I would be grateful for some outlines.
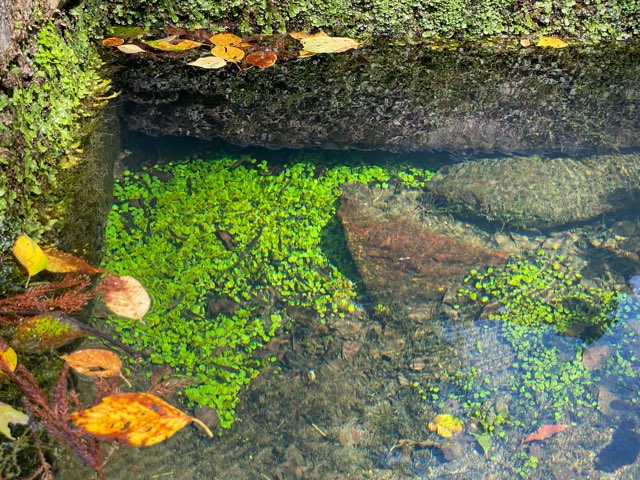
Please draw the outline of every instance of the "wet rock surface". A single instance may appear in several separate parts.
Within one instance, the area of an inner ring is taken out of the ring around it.
[[[506,260],[509,251],[496,248],[487,237],[458,222],[426,213],[419,204],[416,191],[399,194],[393,189],[384,189],[355,184],[344,187],[338,214],[342,220],[349,248],[369,293],[381,301],[392,299],[398,303],[413,304],[427,300],[442,299],[446,291],[460,277],[479,264],[498,264]]]
[[[463,45],[439,51],[429,45],[406,47],[378,43],[340,54],[279,62],[268,70],[227,68],[219,70],[206,70],[185,66],[195,54],[182,58],[116,55],[113,60],[126,66],[116,78],[129,128],[154,136],[169,135],[190,136],[202,139],[220,138],[237,145],[275,148],[376,149],[403,152],[431,150],[464,151],[554,151],[577,152],[593,149],[610,150],[640,146],[637,99],[640,95],[640,54],[637,49],[596,49],[553,51],[546,49],[513,49]]]
[[[516,156],[502,159],[486,159],[470,162],[466,162],[443,168],[427,186],[430,192],[444,201],[445,207],[508,225],[531,229],[541,229],[582,222],[612,213],[630,211],[640,198],[640,155],[603,155],[580,159],[529,157]]]

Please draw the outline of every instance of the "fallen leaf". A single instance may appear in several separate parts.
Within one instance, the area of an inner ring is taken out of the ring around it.
[[[20,352],[35,354],[43,353],[64,346],[72,340],[85,337],[87,333],[72,322],[53,312],[49,314],[27,317],[20,321],[11,338],[11,344],[13,348]]]
[[[214,434],[199,420],[186,414],[155,396],[147,393],[119,393],[102,399],[100,403],[79,413],[75,412],[71,415],[71,419],[75,424],[91,434],[106,440],[116,440],[132,446],[146,446],[156,444],[170,437],[192,421],[201,425],[210,437]]]
[[[7,347],[6,349],[0,352],[0,360],[4,363],[3,369],[13,372],[17,366],[17,356],[15,351],[11,347]],[[0,371],[0,379],[4,378],[7,375],[2,371]]]
[[[568,426],[559,424],[553,425],[544,425],[534,432],[528,435],[521,443],[526,443],[534,441],[541,441],[546,439],[564,430]]]
[[[309,34],[304,32],[290,32],[289,35],[293,38],[297,40],[300,40],[308,38],[323,37],[328,37],[328,36],[325,32],[321,31],[313,34]]]
[[[223,59],[219,57],[213,56],[209,56],[205,57],[201,57],[191,62],[187,63],[187,65],[194,66],[201,68],[208,69],[216,69],[221,68],[227,65],[227,62]]]
[[[158,50],[170,52],[183,51],[191,49],[196,48],[202,45],[201,43],[189,40],[183,40],[175,44],[165,39],[159,40],[151,40],[146,42],[146,44]]]
[[[95,377],[107,378],[118,377],[124,378],[121,372],[122,364],[120,359],[117,354],[111,351],[102,349],[87,349],[76,351],[60,357],[72,368],[79,373]]]
[[[48,260],[46,268],[47,271],[57,273],[63,273],[78,272],[92,274],[104,272],[104,269],[94,267],[82,259],[71,254],[62,251],[54,247],[50,247],[43,250]]]
[[[23,232],[15,241],[12,248],[12,252],[20,264],[26,269],[28,274],[30,277],[35,275],[46,268],[48,260],[45,254],[35,241],[25,234]]]
[[[519,42],[522,47],[526,48],[530,46],[531,46],[531,40],[527,38],[521,38]]]
[[[553,37],[541,37],[536,44],[537,47],[560,48],[564,48],[569,45],[559,38]]]
[[[490,435],[486,434],[472,434],[476,439],[481,448],[482,448],[484,455],[485,458],[489,458],[489,453],[491,445],[491,439]]]
[[[230,61],[236,63],[245,57],[244,51],[236,47],[223,45],[216,45],[211,49],[211,53],[215,56],[219,57],[227,61]]]
[[[134,54],[146,52],[145,50],[140,47],[136,45],[130,44],[124,44],[126,45],[122,45],[115,47],[117,48],[124,53],[129,54]]]
[[[306,58],[311,57],[316,55],[315,53],[307,51],[303,49],[298,52],[298,57],[301,58]]]
[[[303,45],[305,51],[315,53],[340,53],[351,49],[355,49],[359,47],[360,43],[348,37],[340,37],[318,36],[319,37],[304,38],[300,40]]]
[[[139,281],[132,277],[128,276],[115,276],[111,275],[104,278],[96,290],[103,297],[106,307],[115,314],[128,318],[138,320],[142,319],[150,307],[151,303],[151,299],[146,291]]]
[[[456,434],[461,432],[463,426],[462,422],[450,414],[438,414],[428,425],[429,430],[432,432],[437,432],[437,434],[444,438],[449,438]]]
[[[0,432],[11,440],[15,440],[12,436],[9,427],[9,423],[15,424],[26,425],[29,419],[28,415],[0,401]]]
[[[274,52],[270,51],[265,51],[261,50],[259,51],[255,51],[246,56],[245,60],[246,62],[259,68],[267,68],[273,66],[276,62],[277,56]]]
[[[102,40],[102,45],[106,47],[109,47],[121,45],[124,43],[124,39],[120,37],[110,37]]]
[[[142,35],[146,32],[142,27],[130,26],[113,26],[107,28],[107,33],[111,36],[115,37],[130,38],[137,37]]]
[[[243,43],[242,38],[239,37],[233,34],[225,33],[222,33],[211,36],[209,39],[214,45],[219,46],[238,46]]]

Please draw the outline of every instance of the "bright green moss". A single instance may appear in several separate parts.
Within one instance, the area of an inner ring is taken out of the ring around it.
[[[301,308],[321,321],[330,316],[344,316],[355,309],[350,300],[354,295],[354,285],[331,264],[321,250],[321,232],[333,216],[340,185],[346,181],[391,182],[390,174],[378,167],[364,168],[334,167],[317,177],[314,164],[300,163],[291,165],[276,175],[271,175],[265,163],[247,162],[234,168],[234,159],[217,159],[209,161],[198,160],[166,166],[158,176],[172,178],[164,182],[152,171],[126,175],[115,191],[118,204],[114,206],[109,218],[105,267],[116,273],[133,275],[143,283],[153,297],[153,306],[144,325],[113,317],[109,321],[126,344],[151,351],[149,362],[170,365],[181,375],[194,378],[197,383],[184,392],[191,403],[208,405],[216,409],[224,428],[232,424],[240,390],[258,374],[265,361],[253,353],[271,339],[282,324],[296,320],[286,313],[292,307]],[[427,174],[417,170],[405,174],[427,179]]]

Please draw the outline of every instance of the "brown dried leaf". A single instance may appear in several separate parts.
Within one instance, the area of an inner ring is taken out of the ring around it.
[[[261,50],[259,51],[255,51],[249,54],[245,59],[246,62],[259,68],[267,68],[273,66],[276,62],[277,56],[274,52],[270,51],[265,51]]]
[[[142,319],[150,307],[151,303],[151,299],[146,291],[139,281],[132,277],[128,276],[106,276],[97,288],[97,292],[101,294],[108,309],[117,315],[138,320]]]
[[[44,248],[43,250],[48,260],[46,270],[55,273],[63,273],[76,272],[92,274],[104,272],[104,269],[95,267],[89,264],[84,260],[71,254],[62,251],[54,247]]]
[[[568,425],[554,424],[556,425],[544,425],[534,432],[528,435],[521,443],[526,443],[534,441],[541,441],[546,439],[564,430]]]
[[[79,373],[91,376],[106,378],[122,376],[121,370],[122,366],[121,360],[117,354],[111,351],[102,349],[86,349],[77,351],[60,357],[70,365],[73,369]]]

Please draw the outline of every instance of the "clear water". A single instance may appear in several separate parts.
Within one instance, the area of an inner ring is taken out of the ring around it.
[[[143,449],[122,448],[107,466],[107,478],[244,479],[548,479],[639,478],[640,294],[638,285],[640,234],[637,201],[640,182],[637,154],[519,156],[484,154],[411,153],[303,152],[319,166],[312,173],[319,179],[337,165],[391,165],[445,172],[452,179],[451,165],[479,165],[439,188],[373,181],[342,193],[340,212],[324,229],[320,253],[357,287],[352,307],[324,319],[276,300],[271,312],[290,318],[265,349],[257,348],[255,355],[274,359],[242,392],[234,413],[235,423],[210,440],[191,425],[159,445]],[[132,152],[117,171],[141,169],[190,156],[217,158],[222,150],[245,168],[248,156],[268,162],[265,175],[276,176],[300,160],[300,152],[236,148],[218,143],[190,144],[129,134],[125,146]],[[501,64],[499,80],[516,106],[503,102],[499,115],[506,115],[518,105],[518,90],[535,105],[538,93],[584,115],[591,103],[579,88],[554,95],[553,85],[568,85],[561,72],[581,80],[580,62],[550,63],[534,88],[528,80],[537,76],[539,58],[518,59],[518,74]],[[540,150],[568,150],[574,140],[606,150],[600,142],[617,134],[610,125],[596,136],[597,126],[575,128],[575,136],[555,123]],[[531,126],[525,145],[535,151],[537,120],[550,113],[543,108],[526,117]],[[627,115],[620,135],[629,146],[635,120]],[[625,62],[617,81],[626,85],[634,69]],[[86,478],[86,470],[64,469],[62,478]],[[615,104],[630,108],[633,90]],[[138,275],[135,265],[122,264],[121,273]],[[448,53],[447,57],[464,76],[465,67]],[[184,236],[178,224],[173,224],[176,243]],[[157,204],[150,202],[143,214],[152,217]],[[210,195],[232,195],[222,185]],[[215,327],[215,318],[204,312],[202,319]],[[144,366],[136,366],[131,374],[144,376]],[[281,186],[283,196],[291,185],[285,181]],[[171,403],[184,402],[185,397],[173,397]],[[158,278],[170,276],[159,267]],[[231,223],[232,242],[238,239]],[[433,64],[421,57],[422,67]],[[447,423],[458,431],[447,433]]]

